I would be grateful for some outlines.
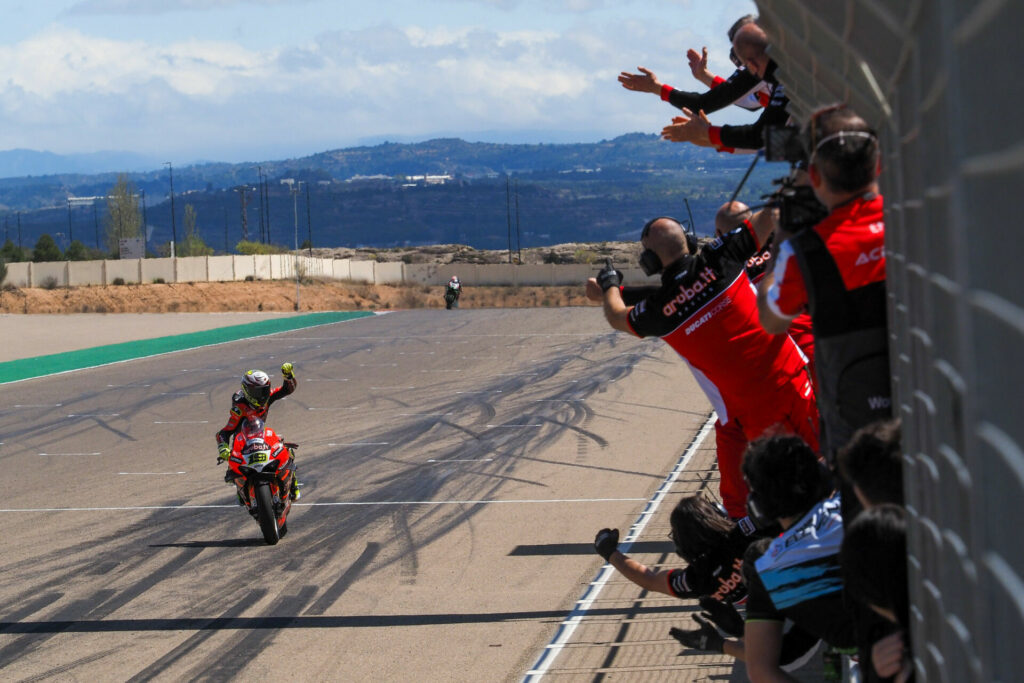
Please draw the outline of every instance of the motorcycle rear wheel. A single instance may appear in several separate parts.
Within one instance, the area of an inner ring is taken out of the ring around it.
[[[274,545],[278,542],[280,537],[279,530],[273,507],[273,502],[269,484],[263,483],[257,486],[255,491],[257,503],[257,520],[260,526],[265,542],[270,545]]]

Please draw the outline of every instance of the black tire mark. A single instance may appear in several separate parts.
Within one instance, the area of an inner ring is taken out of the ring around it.
[[[64,629],[48,630],[41,628],[37,632],[29,631],[27,634],[13,640],[7,645],[0,649],[0,669],[42,646]],[[96,605],[104,602],[114,595],[115,591],[111,590],[101,590],[87,597],[70,604],[57,612],[48,622],[64,622],[69,624],[93,616],[96,609]]]
[[[364,570],[373,560],[380,551],[380,544],[373,542],[368,542],[363,552],[343,574],[337,581],[325,590],[311,607],[304,614],[323,615],[328,608],[335,603],[340,596],[351,586]]]
[[[199,630],[169,652],[129,679],[129,683],[138,683],[151,680],[164,672],[171,666],[184,657],[188,655],[216,633],[216,629]],[[253,589],[244,595],[240,600],[230,607],[216,619],[221,620],[229,620],[240,616],[247,608],[256,603],[266,595],[267,589]]]
[[[101,660],[111,655],[121,652],[123,648],[118,646],[107,650],[91,654],[73,661],[66,664],[46,671],[26,679],[22,679],[20,683],[29,683],[51,679],[58,675],[71,671],[79,666]]]
[[[251,660],[261,653],[276,635],[279,628],[288,628],[313,598],[317,591],[316,586],[303,586],[297,594],[281,594],[268,609],[269,615],[288,614],[296,615],[280,623],[282,618],[274,616],[268,617],[275,624],[272,628],[264,626],[259,618],[252,627],[237,635],[216,652],[190,671],[191,677],[196,681],[224,681],[236,678],[240,670]],[[288,656],[282,652],[281,661],[286,662]]]
[[[65,594],[58,592],[52,592],[41,596],[30,602],[20,609],[16,610],[4,615],[4,620],[8,622],[17,622],[23,620],[28,616],[34,614],[60,599]],[[4,633],[4,629],[0,628],[0,633]]]

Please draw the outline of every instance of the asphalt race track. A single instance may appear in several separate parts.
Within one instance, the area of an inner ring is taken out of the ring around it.
[[[0,421],[0,462],[7,477],[0,515],[3,530],[0,566],[0,675],[3,680],[220,680],[279,676],[295,680],[520,680],[537,660],[603,564],[589,544],[602,526],[631,527],[707,419],[710,409],[683,362],[660,341],[643,341],[609,330],[598,308],[404,311],[4,385]],[[297,393],[273,406],[268,424],[300,445],[298,461],[305,494],[289,516],[289,534],[275,547],[264,545],[256,523],[239,507],[216,462],[214,432],[222,426],[241,373],[250,366],[265,369],[278,385],[283,361],[294,362],[299,382]],[[645,658],[676,665],[679,648],[661,625],[646,643]],[[665,520],[645,541],[662,556],[670,548]],[[596,668],[563,669],[556,680],[594,680]],[[594,606],[600,615],[616,613],[615,603]]]

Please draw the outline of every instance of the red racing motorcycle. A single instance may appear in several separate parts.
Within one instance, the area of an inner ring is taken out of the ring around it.
[[[294,475],[293,452],[299,444],[285,442],[271,429],[265,427],[262,420],[252,417],[243,423],[242,428],[232,441],[232,452],[228,462],[230,473],[228,479],[232,476],[237,489],[240,504],[244,505],[257,522],[267,544],[274,545],[287,534],[287,517],[292,501],[289,493]]]

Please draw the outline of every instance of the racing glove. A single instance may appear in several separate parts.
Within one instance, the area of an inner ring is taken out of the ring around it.
[[[699,615],[694,615],[693,619],[698,622],[700,628],[692,630],[684,630],[674,627],[670,629],[669,634],[687,648],[724,654],[724,639],[718,632],[714,625]],[[685,654],[685,650],[679,654]]]
[[[700,616],[711,622],[722,631],[731,636],[739,638],[744,636],[745,625],[743,618],[733,606],[709,596],[699,598],[699,603],[702,609]]]
[[[287,362],[281,366],[281,371],[284,378],[289,379],[295,379],[293,363]]]
[[[616,551],[619,541],[619,530],[606,528],[599,531],[596,536],[594,542],[595,551],[607,561],[609,561],[611,554]]]
[[[218,459],[222,461],[226,461],[230,458],[231,450],[228,444],[220,444],[218,447]]]
[[[613,287],[620,287],[622,280],[622,273],[614,268],[610,258],[606,258],[606,266],[596,275],[596,280],[603,293]]]

